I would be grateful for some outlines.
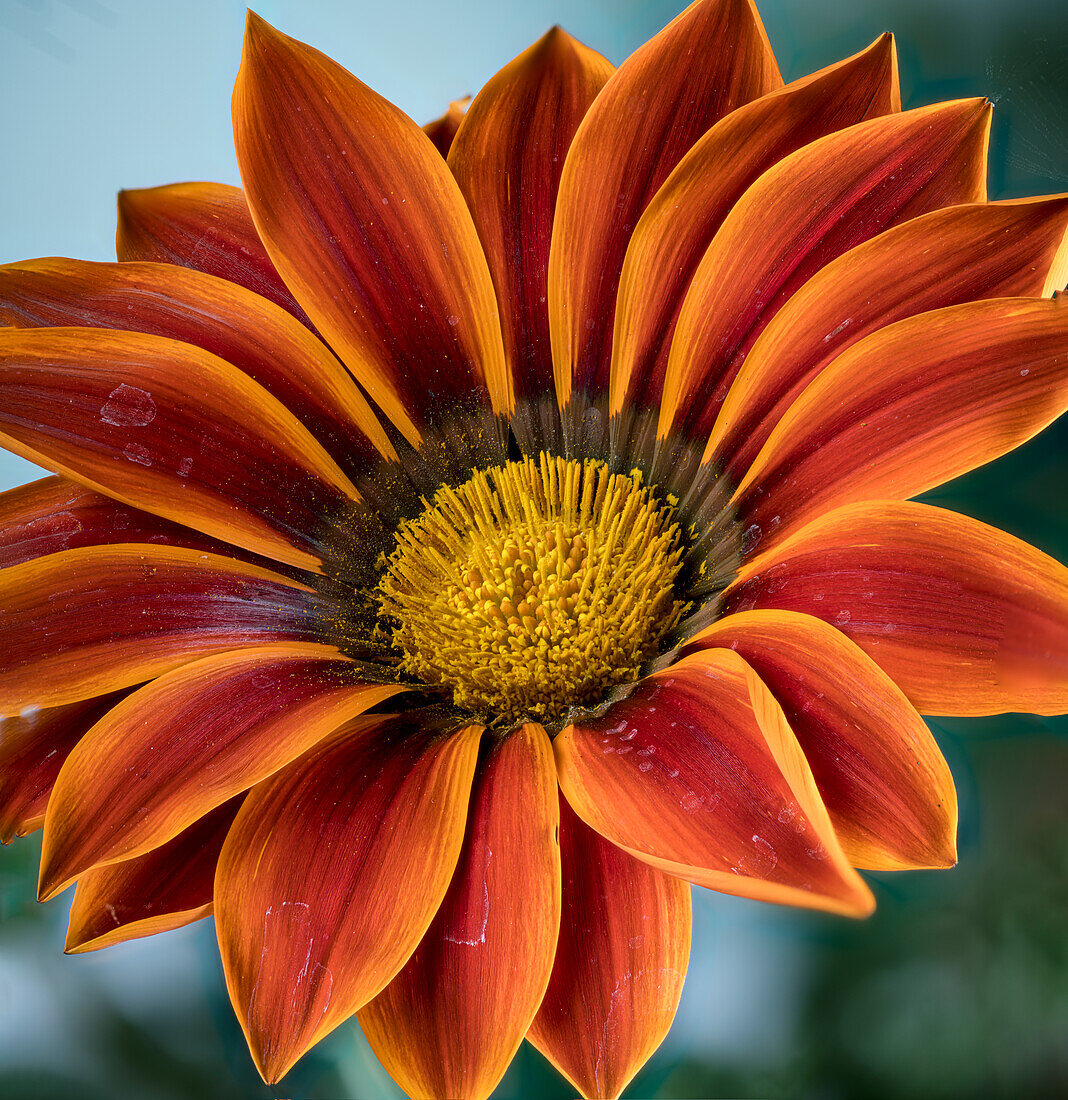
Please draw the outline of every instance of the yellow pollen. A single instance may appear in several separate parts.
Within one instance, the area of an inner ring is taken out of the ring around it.
[[[462,486],[439,488],[421,516],[402,525],[378,588],[380,614],[389,625],[405,671],[425,682],[452,688],[454,703],[491,721],[554,720],[572,706],[595,705],[610,686],[630,682],[679,620],[685,607],[672,590],[683,556],[672,507],[656,501],[637,470],[628,475],[611,473],[603,462],[567,460],[542,454],[537,460],[531,458],[478,472]]]

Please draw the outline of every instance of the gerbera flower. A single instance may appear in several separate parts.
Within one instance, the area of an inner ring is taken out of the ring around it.
[[[986,202],[987,102],[967,99],[901,112],[892,38],[786,87],[749,0],[699,0],[618,68],[555,28],[427,133],[334,62],[250,16],[232,115],[244,190],[200,182],[121,195],[116,265],[41,259],[0,268],[0,442],[58,475],[0,496],[0,711],[18,716],[4,732],[0,816],[5,840],[44,825],[40,897],[77,882],[66,948],[79,952],[214,915],[230,995],[262,1076],[276,1082],[311,1045],[355,1013],[387,1070],[413,1096],[488,1096],[525,1036],[587,1096],[617,1096],[665,1035],[678,1002],[690,946],[690,882],[733,894],[862,917],[875,903],[858,870],[952,866],[957,808],[951,774],[920,716],[1068,709],[1068,570],[1003,532],[909,498],[1018,446],[1068,404],[1068,309],[1052,293],[1066,282],[1068,197]]]

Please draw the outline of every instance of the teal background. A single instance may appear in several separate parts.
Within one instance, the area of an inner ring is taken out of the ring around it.
[[[879,911],[866,923],[802,913],[695,891],[694,956],[676,1027],[627,1094],[672,1097],[954,1098],[1068,1095],[1068,830],[1065,810],[1068,722],[1011,716],[931,723],[955,774],[961,801],[960,866],[952,872],[871,876]],[[0,263],[40,254],[112,259],[116,190],[187,179],[237,181],[227,105],[240,53],[244,6],[229,0],[0,0],[0,96],[4,119],[0,179]],[[0,853],[0,1098],[58,1098],[390,1097],[399,1095],[352,1028],[344,1027],[304,1059],[280,1087],[266,1088],[255,1074],[225,996],[210,922],[86,956],[61,955],[69,895],[40,907],[32,900],[39,841],[35,836]],[[990,176],[992,198],[1068,190],[1068,6],[1060,0],[767,0],[760,8],[786,80],[859,50],[887,28],[897,33],[905,106],[981,93],[996,102]],[[282,29],[327,51],[422,122],[439,114],[450,98],[476,90],[493,72],[556,21],[617,62],[682,9],[681,3],[396,0],[376,5],[319,0],[264,0],[257,10]],[[1062,422],[1016,452],[938,491],[931,499],[1005,528],[1068,561],[1068,426]],[[525,1049],[500,1087],[498,1097],[564,1097],[572,1094],[535,1053]],[[35,468],[0,452],[0,490],[35,477]]]

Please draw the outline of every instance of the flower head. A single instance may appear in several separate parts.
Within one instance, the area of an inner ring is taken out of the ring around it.
[[[1068,571],[1038,551],[980,522],[908,499],[1006,452],[1041,430],[1068,405],[1066,196],[988,203],[985,184],[990,105],[970,99],[901,111],[893,39],[785,87],[750,0],[699,0],[618,68],[555,28],[426,132],[331,60],[250,15],[232,111],[243,190],[197,182],[120,195],[117,264],[33,260],[0,268],[0,444],[56,473],[0,497],[0,713],[18,715],[0,747],[0,823],[5,841],[44,824],[41,898],[77,881],[67,950],[84,951],[214,914],[230,996],[261,1074],[274,1082],[313,1044],[355,1013],[383,1064],[412,1096],[488,1096],[526,1036],[587,1096],[617,1096],[668,1031],[688,964],[691,882],[727,893],[862,917],[875,903],[857,869],[943,868],[956,862],[953,778],[920,715],[1068,710]]]

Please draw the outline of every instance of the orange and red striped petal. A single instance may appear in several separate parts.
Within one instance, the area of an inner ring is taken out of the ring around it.
[[[458,729],[412,714],[405,716],[375,716],[359,720],[249,794],[225,842],[217,871],[214,908],[220,950],[231,999],[260,1073],[269,1084],[279,1080],[305,1051],[382,991],[415,950],[445,896],[461,850],[481,728]]]
[[[1030,545],[968,517],[915,502],[876,501],[847,506],[819,518],[743,571],[727,595],[729,609],[777,608],[805,613],[830,622],[860,646],[901,688],[922,714],[973,716],[1016,711],[1050,715],[1068,712],[1068,569]]]
[[[617,297],[612,355],[610,413],[617,414],[632,406],[655,410],[659,400],[672,335],[687,287],[702,257],[730,209],[762,173],[784,157],[826,134],[900,109],[893,37],[886,33],[863,52],[736,109],[711,128],[680,161],[641,216],[626,253]]]
[[[326,645],[290,644],[212,655],[160,676],[108,712],[71,752],[57,778],[46,816],[40,883],[42,901],[93,867],[139,856],[172,839],[207,812],[274,773],[355,716],[406,689],[400,685],[362,682],[354,664]]]
[[[78,547],[0,570],[0,651],[6,656],[0,671],[0,714],[12,714],[28,706],[60,706],[137,684],[206,654],[267,644],[319,638],[319,604],[309,588],[258,566],[188,548],[141,544]]]
[[[512,402],[493,285],[482,247],[458,186],[431,140],[406,115],[323,54],[284,35],[250,12],[241,67],[233,97],[235,145],[252,217],[272,259],[323,336],[390,420],[416,446],[428,425],[446,423],[457,411],[509,413]]]
[[[0,329],[0,444],[16,453],[116,499],[289,565],[317,570],[329,521],[343,513],[360,495],[323,448],[293,414],[242,371],[199,347],[153,335],[91,328]]]
[[[397,457],[373,411],[346,370],[322,343],[286,311],[238,284],[169,264],[143,263],[96,263],[52,257],[0,266],[0,323],[21,327],[58,326],[89,326],[149,333],[198,346],[239,368],[285,405],[345,467],[364,473],[380,457]]]
[[[470,207],[496,286],[506,354],[519,407],[521,445],[535,452],[551,440],[544,440],[535,410],[543,403],[552,414],[553,373],[547,304],[547,273],[551,235],[561,172],[576,128],[614,68],[608,61],[556,27],[494,76],[475,98],[449,152],[448,162]],[[523,416],[524,402],[533,405],[533,423]]]
[[[1039,432],[1068,408],[1068,301],[1009,298],[967,303],[908,318],[872,334],[848,349],[808,385],[784,415],[739,486],[733,502],[758,554],[804,523],[839,506],[867,499],[907,499],[1005,454]]]
[[[603,715],[569,725],[554,741],[562,791],[579,816],[607,839],[662,870],[726,893],[858,916],[868,914],[874,906],[871,894],[843,853],[805,757],[777,702],[747,663],[729,649],[712,649],[693,654],[642,681],[629,697],[609,707]]]
[[[929,730],[899,687],[856,644],[821,619],[791,611],[765,610],[728,615],[690,639],[682,654],[719,646],[734,650],[751,666],[778,701],[804,753],[845,854],[854,866],[878,870],[947,867],[956,863],[957,800],[951,773]]]
[[[54,708],[36,709],[28,713],[0,718],[0,843],[6,844],[41,827],[52,788],[63,762],[81,738],[125,693],[119,692]]]
[[[244,797],[238,796],[204,815],[172,840],[140,856],[89,871],[78,880],[70,912],[65,947],[66,953],[79,953],[182,927],[211,914],[215,871],[222,844]]]
[[[818,273],[778,312],[752,347],[720,410],[705,455],[740,481],[779,420],[808,383],[845,350],[870,333],[907,317],[967,301],[1016,296],[1049,297],[1068,281],[1068,195],[997,203],[963,205],[929,213],[885,232],[838,258]]]
[[[991,109],[986,100],[960,100],[876,118],[819,139],[779,162],[753,184],[729,214],[697,268],[683,303],[670,351],[658,432],[661,437],[674,427],[692,438],[707,439],[719,409],[749,347],[776,313],[821,267],[887,228],[941,207],[986,200],[986,155]]]
[[[665,874],[629,855],[586,826],[566,804],[560,803],[560,839],[563,880],[563,902],[559,941],[550,983],[527,1038],[585,1097],[616,1098],[663,1041],[675,1015],[688,965],[691,931],[691,887],[684,880]]]
[[[592,399],[608,389],[614,311],[619,278],[630,236],[648,203],[689,149],[718,120],[740,106],[783,85],[760,18],[751,0],[697,0],[625,61],[607,83],[580,125],[566,160],[561,180],[549,265],[549,315],[558,402],[565,406],[573,390]]]
[[[443,157],[447,157],[459,126],[465,116],[471,101],[471,97],[467,96],[460,99],[451,101],[447,110],[442,116],[423,125],[422,129],[427,135]]]
[[[552,746],[543,728],[527,725],[500,738],[488,739],[475,779],[462,854],[445,898],[430,928],[403,969],[378,996],[359,1012],[360,1026],[382,1064],[409,1096],[485,1100],[500,1081],[535,1016],[552,972],[560,920],[559,800]]]
[[[141,261],[170,263],[226,279],[276,303],[310,327],[310,321],[280,277],[257,234],[242,189],[213,182],[189,182],[119,192],[116,252],[120,261]]]

